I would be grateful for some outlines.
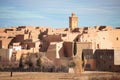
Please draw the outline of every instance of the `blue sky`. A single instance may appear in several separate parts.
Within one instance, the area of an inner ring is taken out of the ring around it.
[[[14,26],[30,25],[31,26],[48,26],[56,28],[61,28],[70,26],[69,25],[69,17],[73,11],[74,11],[79,18],[79,26],[88,26],[105,25],[110,25],[116,27],[120,26],[120,0],[0,0],[0,25],[1,27]]]

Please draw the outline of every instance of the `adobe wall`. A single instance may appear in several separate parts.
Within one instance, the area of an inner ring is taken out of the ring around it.
[[[76,56],[79,56],[81,59],[83,49],[92,49],[92,43],[88,42],[76,42],[77,48],[77,52]]]
[[[6,61],[9,61],[9,49],[0,49],[0,51],[1,61],[0,62],[4,61],[2,62]]]
[[[24,39],[24,35],[16,35],[16,37],[14,39],[15,42],[22,42]]]
[[[41,33],[39,31],[33,30],[31,34],[32,39],[33,41],[37,41],[38,39],[38,35]]]
[[[79,33],[68,33],[70,32],[66,33],[66,34],[65,38],[63,35],[62,40],[68,42],[72,42],[78,37]]]
[[[9,45],[9,43],[10,43],[12,39],[1,39],[0,42],[0,48],[8,49]]]
[[[50,44],[47,50],[46,54],[47,58],[49,58],[51,60],[55,60],[57,58],[58,59],[64,57],[63,43],[64,42],[53,42],[55,43],[50,43]]]
[[[2,40],[0,40],[0,50],[2,47]]]
[[[56,58],[60,58],[65,57],[64,54],[63,42],[57,42],[56,45]]]
[[[118,65],[116,66],[120,65],[120,50],[114,50],[114,65]]]
[[[44,38],[46,41],[53,42],[61,42],[62,40],[60,35],[49,35]]]
[[[96,61],[96,69],[102,71],[114,71],[114,68],[111,66],[114,66],[114,50],[110,49],[112,50],[108,49],[110,50],[104,49],[100,50],[96,50],[94,54]]]
[[[87,70],[90,70],[95,71],[96,69],[96,60],[94,59],[90,59],[86,61],[88,62],[85,64],[90,64],[90,68]]]
[[[7,34],[9,34],[9,36],[14,36],[20,34],[24,34],[24,32],[22,31],[7,31]]]
[[[4,32],[0,32],[0,39],[5,39],[9,37],[9,34],[8,34]]]
[[[5,31],[6,28],[0,28],[0,33]]]
[[[120,48],[120,38],[119,40],[120,36],[120,29],[113,29],[109,28],[111,29],[108,28],[104,30],[99,31],[101,30],[95,31],[91,29],[88,29],[88,33],[86,34],[81,35],[80,38],[80,42],[92,42],[93,46],[92,47],[92,49],[96,50],[94,49],[112,49],[119,50]]]
[[[16,56],[16,60],[20,60],[22,53],[23,55],[22,51],[17,51]]]
[[[120,29],[116,29],[109,31],[110,40],[112,44],[112,49],[119,50],[120,50]],[[108,42],[108,44],[109,44],[109,43]]]
[[[47,50],[46,55],[47,58],[54,61],[56,57],[56,44],[50,44]]]
[[[93,50],[94,49],[83,49],[82,54],[82,60],[84,65],[84,69],[89,71],[90,70],[96,70],[96,60],[94,59]]]
[[[64,49],[64,53],[65,57],[72,57],[73,55],[73,42],[64,42],[63,45]]]

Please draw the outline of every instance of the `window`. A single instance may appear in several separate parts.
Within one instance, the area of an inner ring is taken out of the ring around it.
[[[105,37],[102,38],[105,40]]]
[[[105,64],[106,64],[105,60],[104,63]]]
[[[111,65],[109,65],[109,69],[111,69]]]
[[[112,59],[112,56],[110,54],[109,59]]]
[[[90,69],[91,67],[91,65],[90,64],[86,64],[86,68]]]
[[[102,55],[100,55],[100,59],[102,59]]]
[[[116,39],[117,40],[119,40],[118,36]]]
[[[86,55],[86,59],[90,59],[90,55]]]
[[[66,37],[68,35],[66,34],[62,34],[62,37]]]
[[[0,55],[0,60],[1,62],[2,58]]]
[[[97,49],[99,49],[99,44],[97,44]]]

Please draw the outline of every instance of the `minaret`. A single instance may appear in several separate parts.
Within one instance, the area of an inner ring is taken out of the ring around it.
[[[70,17],[69,18],[69,27],[72,31],[73,30],[78,27],[78,17],[74,14],[76,13],[72,13]]]

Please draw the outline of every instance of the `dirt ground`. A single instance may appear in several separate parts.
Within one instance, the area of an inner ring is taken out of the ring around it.
[[[10,76],[10,72],[0,72],[0,80],[120,80],[120,73],[113,73],[107,72],[109,73],[103,72],[84,72],[81,74],[66,73],[50,73],[36,72],[13,72],[13,76],[11,78]]]

